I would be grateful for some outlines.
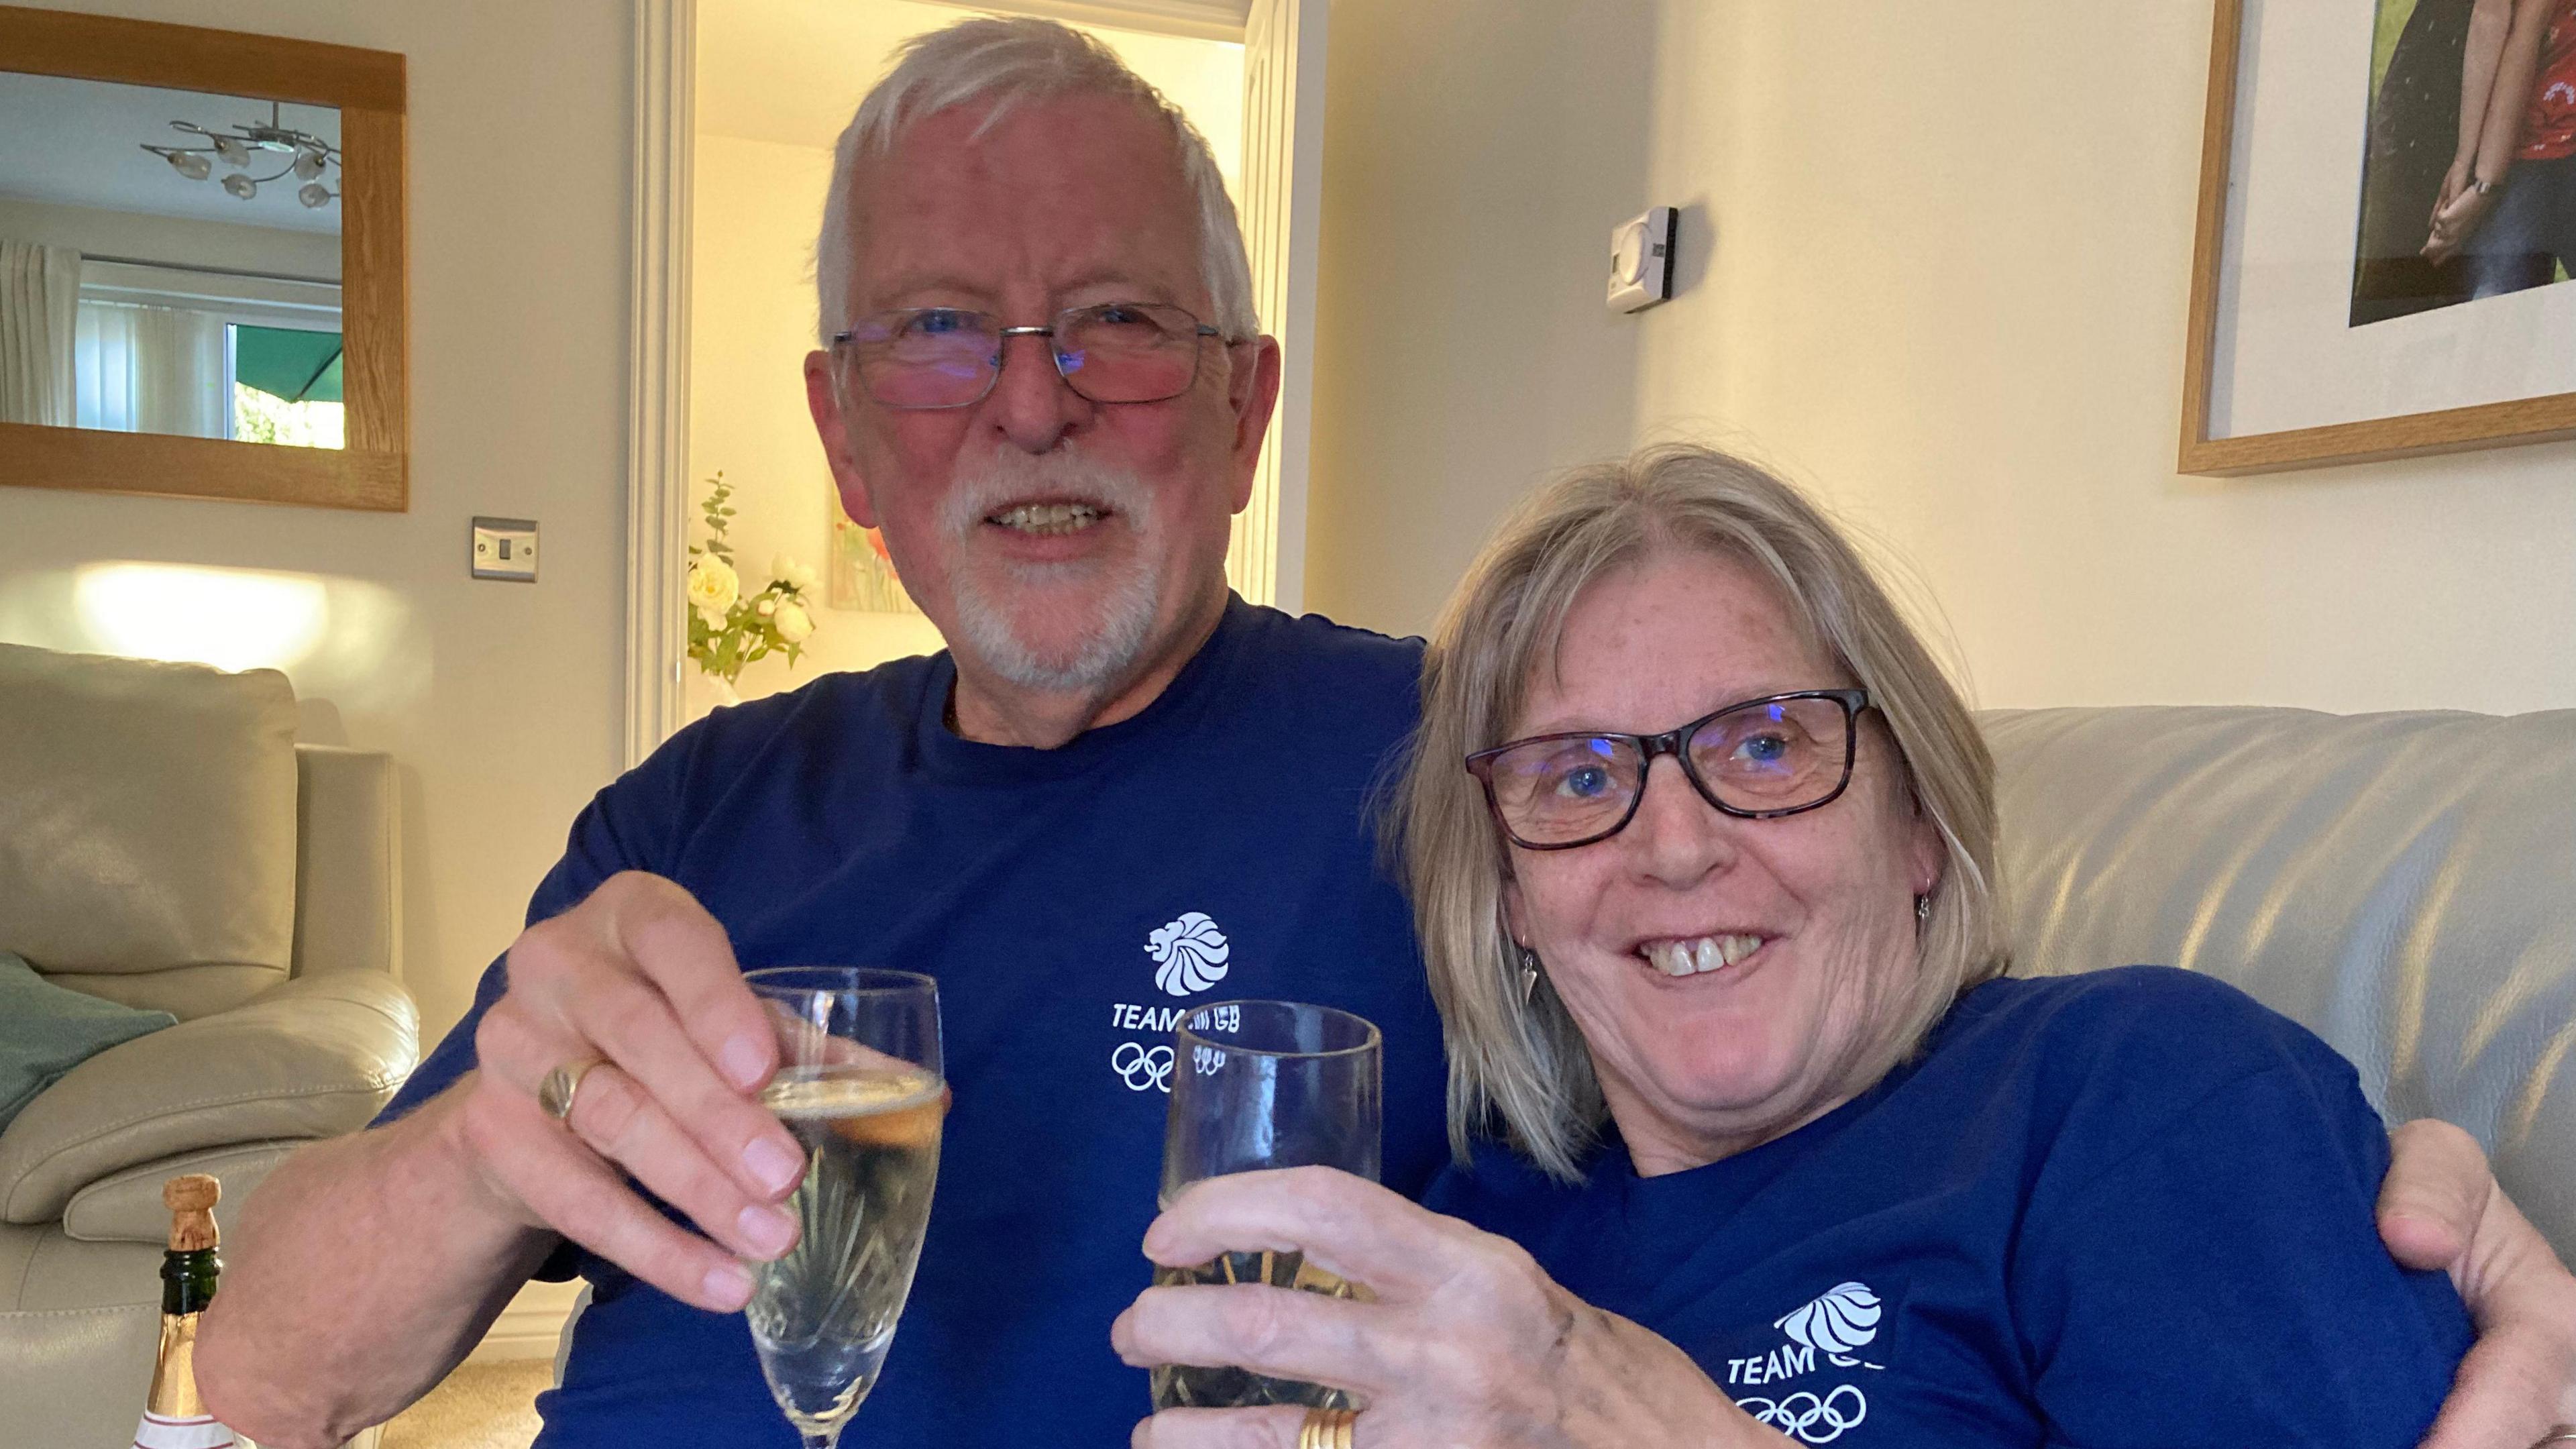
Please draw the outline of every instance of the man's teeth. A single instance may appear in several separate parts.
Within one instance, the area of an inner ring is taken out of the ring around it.
[[[989,521],[1022,532],[1044,535],[1069,534],[1087,528],[1099,520],[1102,511],[1092,505],[1077,503],[1015,505],[992,515]]]
[[[1765,938],[1748,934],[1732,934],[1684,940],[1653,941],[1640,949],[1650,965],[1667,976],[1682,977],[1713,971],[1743,961],[1762,946]]]

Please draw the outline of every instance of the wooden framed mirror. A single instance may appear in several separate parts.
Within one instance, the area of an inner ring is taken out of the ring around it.
[[[0,5],[0,172],[0,484],[402,512],[408,501],[405,57],[396,54],[268,36]]]

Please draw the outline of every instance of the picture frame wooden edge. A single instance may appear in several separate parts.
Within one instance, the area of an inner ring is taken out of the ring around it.
[[[2205,110],[2190,295],[2178,473],[2195,476],[2243,476],[2576,439],[2576,391],[2300,429],[2212,438],[2207,428],[2216,356],[2217,311],[2244,16],[2243,0],[2214,0],[2210,78]]]
[[[0,5],[0,69],[333,106],[341,111],[343,154],[342,296],[347,448],[326,449],[23,424],[0,424],[0,485],[402,512],[408,509],[407,59],[399,54],[296,39],[138,20]]]

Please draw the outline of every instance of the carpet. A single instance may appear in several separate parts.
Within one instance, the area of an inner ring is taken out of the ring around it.
[[[435,1388],[385,1426],[380,1449],[528,1449],[541,1423],[532,1401],[539,1392],[551,1386],[553,1366],[549,1359],[462,1365]]]

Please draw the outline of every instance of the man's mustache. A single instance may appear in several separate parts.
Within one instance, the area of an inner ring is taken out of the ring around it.
[[[1130,528],[1141,527],[1146,514],[1145,490],[1133,471],[1086,457],[1069,444],[1039,455],[1005,447],[976,462],[961,463],[938,513],[941,528],[948,537],[962,538],[999,511],[1016,504],[1036,502],[1083,503],[1126,520]]]

